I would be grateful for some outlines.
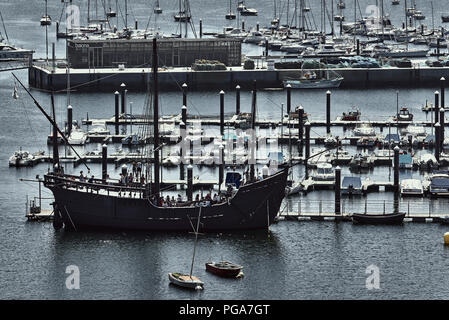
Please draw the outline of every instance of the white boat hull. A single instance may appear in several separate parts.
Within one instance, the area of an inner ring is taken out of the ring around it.
[[[300,89],[317,89],[334,88],[338,88],[343,80],[343,78],[336,78],[338,79],[333,79],[327,80],[329,79],[313,80],[284,80],[284,86],[285,88],[288,84],[289,85],[293,88]]]

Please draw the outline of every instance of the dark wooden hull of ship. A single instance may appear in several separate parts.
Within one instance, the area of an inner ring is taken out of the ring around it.
[[[149,200],[144,198],[134,198],[113,196],[98,194],[94,191],[88,192],[65,187],[64,184],[47,176],[45,186],[53,192],[55,200],[55,212],[60,215],[66,227],[77,230],[88,228],[154,231],[191,231],[199,212],[199,207],[158,207],[151,204]],[[265,229],[273,223],[282,202],[287,179],[288,170],[285,169],[261,181],[242,186],[235,195],[226,202],[202,208],[199,232],[231,231]]]

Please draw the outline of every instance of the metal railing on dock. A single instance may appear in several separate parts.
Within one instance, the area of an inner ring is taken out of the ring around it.
[[[412,198],[408,199],[400,199],[396,205],[394,201],[385,200],[341,199],[341,214],[335,214],[335,202],[331,200],[301,200],[295,201],[287,200],[279,215],[280,219],[288,220],[309,219],[314,220],[337,219],[348,219],[353,213],[366,214],[386,214],[393,213],[397,204],[397,211],[406,213],[405,217],[417,222],[423,222],[429,219],[435,222],[439,222],[441,218],[448,215],[447,210],[449,206],[449,199],[442,199],[434,200]]]

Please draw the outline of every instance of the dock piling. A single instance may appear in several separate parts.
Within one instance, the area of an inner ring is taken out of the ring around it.
[[[291,86],[289,83],[286,87],[287,91],[287,115],[289,115],[291,111]]]
[[[117,91],[114,93],[115,97],[115,134],[118,135],[119,133],[119,97],[120,93]]]
[[[186,129],[187,125],[187,109],[186,105],[183,105],[181,109],[181,120],[183,124],[185,127]],[[182,130],[182,125],[181,128]]]
[[[441,103],[440,107],[445,108],[445,81],[446,81],[444,77],[441,77],[440,82],[441,88],[439,89],[441,89],[440,93],[441,97]]]
[[[127,89],[126,91],[126,86],[123,82],[120,86],[121,90],[121,113],[124,114],[126,113],[126,95]]]
[[[73,110],[71,105],[70,104],[67,108],[67,136],[70,136],[72,130],[73,116]]]
[[[440,130],[441,126],[439,122],[438,122],[434,125],[435,129],[435,157],[438,162],[440,161],[440,151],[441,141],[440,143],[441,137]]]
[[[240,89],[241,89],[239,85],[237,85],[236,88],[236,109],[235,114],[238,115],[240,114]]]
[[[183,100],[182,105],[187,107],[187,89],[188,87],[186,83],[185,82],[182,86],[182,88]],[[182,121],[186,122],[185,120]]]
[[[341,214],[341,203],[340,205],[341,199],[341,169],[338,165],[335,170],[335,214]]]
[[[435,116],[435,120],[434,118],[435,123],[438,122],[439,122],[439,91],[435,91],[435,104],[434,106],[435,110],[434,109]]]
[[[106,181],[107,177],[107,145],[105,144],[103,144],[102,149],[102,180],[105,181]]]

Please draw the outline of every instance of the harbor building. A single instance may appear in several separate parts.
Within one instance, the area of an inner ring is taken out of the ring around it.
[[[135,68],[152,66],[152,38],[147,39],[97,39],[77,40],[79,39],[68,40],[67,47],[68,59],[72,68],[80,69],[99,68],[116,68],[122,65],[124,68]],[[241,66],[241,41],[236,39],[219,39],[211,38],[199,39],[177,38],[158,39],[158,45],[159,67],[189,67],[199,59],[219,61],[227,66]]]

